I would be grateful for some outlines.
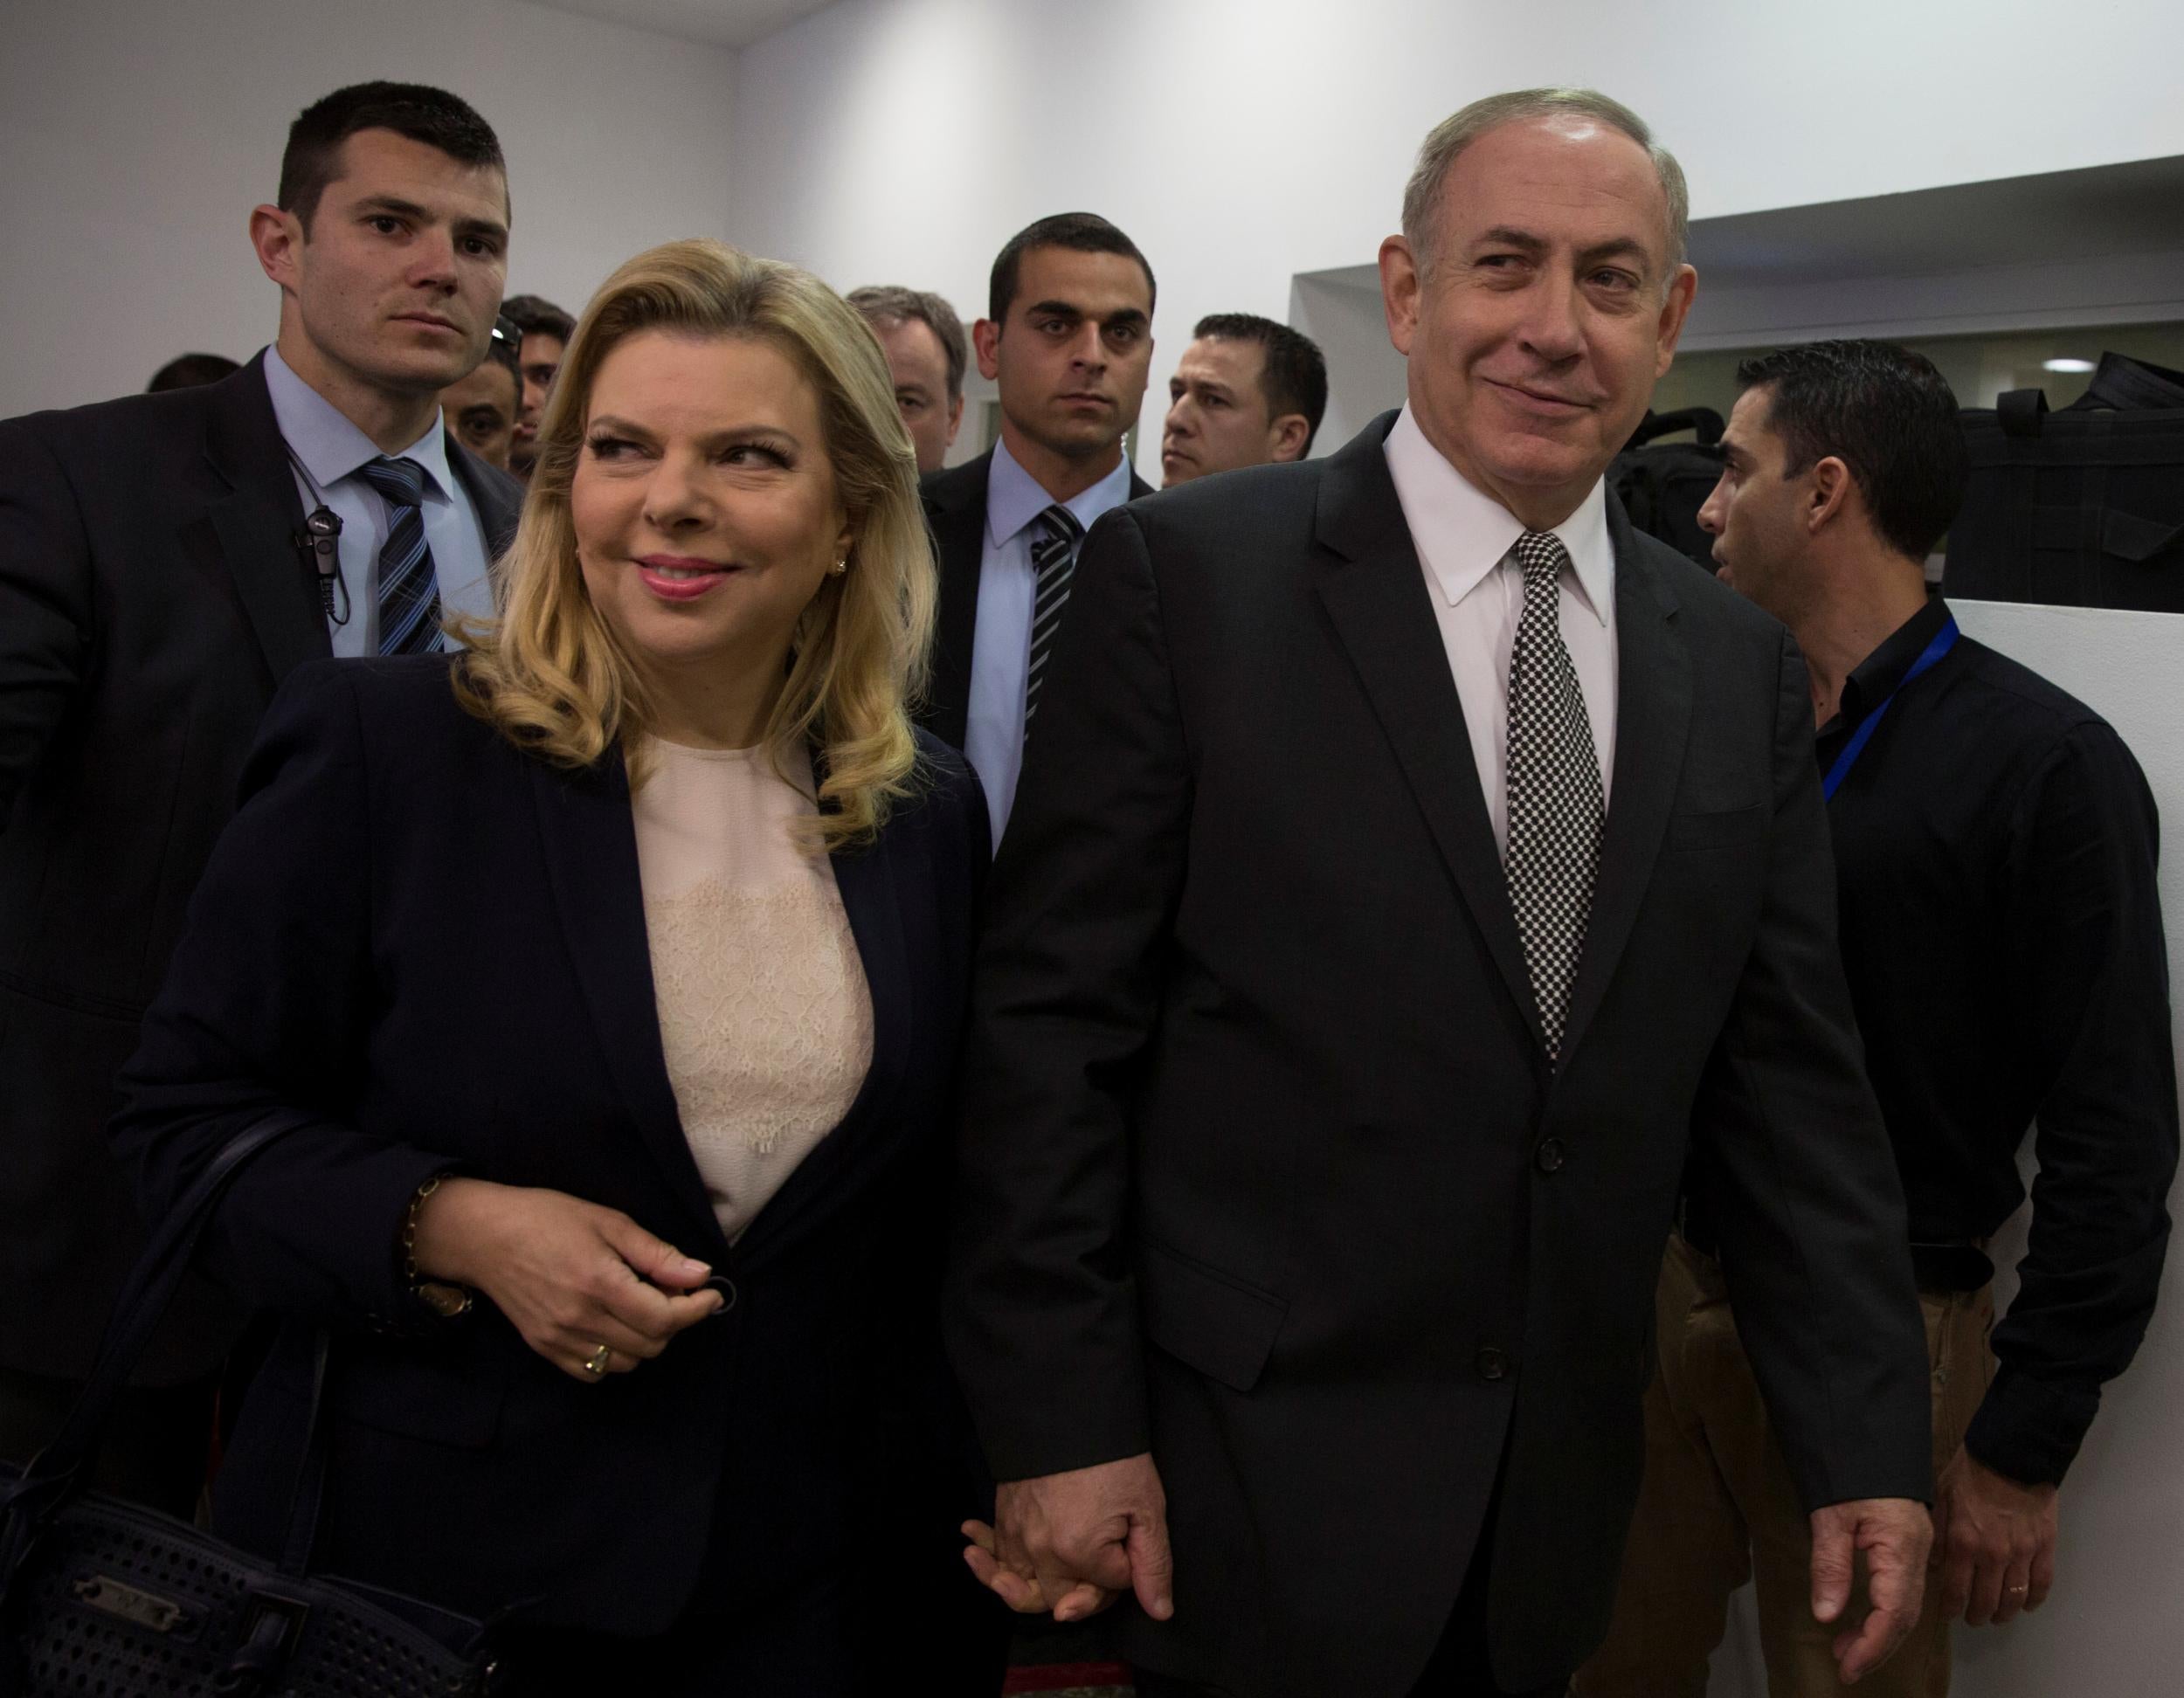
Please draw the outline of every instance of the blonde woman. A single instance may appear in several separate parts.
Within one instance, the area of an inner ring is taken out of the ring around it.
[[[933,576],[911,456],[878,345],[854,311],[808,274],[703,241],[644,253],[610,279],[577,327],[540,434],[538,465],[505,575],[505,615],[460,657],[303,667],[278,696],[127,1086],[115,1136],[155,1216],[232,1134],[273,1109],[311,1117],[244,1171],[210,1234],[213,1271],[285,1323],[245,1404],[215,1497],[216,1526],[252,1549],[280,1550],[320,1336],[332,1337],[321,1415],[329,1467],[314,1565],[498,1620],[517,1690],[825,1695],[868,1689],[867,1628],[950,1564],[930,1412],[943,1136],[987,818],[972,776],[907,719],[930,629]]]

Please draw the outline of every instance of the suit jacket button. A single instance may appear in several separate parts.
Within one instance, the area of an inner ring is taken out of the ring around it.
[[[1503,1351],[1496,1347],[1489,1346],[1480,1349],[1476,1358],[1476,1370],[1482,1378],[1489,1381],[1498,1381],[1506,1376],[1509,1365],[1508,1358]]]
[[[1559,1139],[1550,1137],[1540,1143],[1536,1151],[1536,1164],[1542,1172],[1551,1174],[1561,1170],[1566,1158],[1565,1147]]]

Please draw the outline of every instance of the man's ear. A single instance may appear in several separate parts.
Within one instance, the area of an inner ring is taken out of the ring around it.
[[[998,378],[998,350],[1003,327],[997,321],[983,318],[975,321],[972,329],[972,342],[977,366],[982,376],[990,382]]]
[[[1406,238],[1396,234],[1384,240],[1378,255],[1386,318],[1391,342],[1398,352],[1408,357],[1419,316],[1419,300],[1422,282],[1421,269]]]
[[[1670,366],[1697,288],[1698,277],[1696,269],[1686,263],[1678,267],[1666,291],[1657,327],[1658,349],[1656,362],[1656,379],[1665,375]]]
[[[1292,462],[1303,458],[1311,432],[1309,422],[1303,414],[1286,414],[1276,418],[1270,428],[1272,459],[1276,463]]]
[[[265,274],[286,291],[293,293],[298,286],[299,252],[305,239],[301,220],[273,204],[260,204],[253,209],[249,218],[249,232],[252,248]]]
[[[964,398],[959,394],[951,400],[949,411],[946,439],[949,445],[952,446],[959,430],[964,409]]]
[[[1846,463],[1837,456],[1826,456],[1816,461],[1807,475],[1810,481],[1810,489],[1804,507],[1804,520],[1808,535],[1815,535],[1855,507],[1863,506],[1855,480]]]

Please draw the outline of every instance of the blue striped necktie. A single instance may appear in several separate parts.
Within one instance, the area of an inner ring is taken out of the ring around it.
[[[1025,735],[1026,740],[1037,707],[1046,666],[1070,591],[1075,566],[1084,533],[1081,523],[1067,507],[1058,504],[1047,507],[1038,518],[1030,551],[1035,584],[1029,661],[1025,698]]]
[[[362,466],[358,473],[386,501],[390,520],[388,533],[379,556],[377,574],[378,654],[397,655],[436,652],[444,647],[434,565],[425,530],[421,509],[425,480],[424,469],[411,459],[381,457]]]

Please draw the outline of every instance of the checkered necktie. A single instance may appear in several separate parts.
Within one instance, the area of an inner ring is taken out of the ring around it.
[[[1046,666],[1070,593],[1074,570],[1084,533],[1079,521],[1064,507],[1058,504],[1048,507],[1036,520],[1031,549],[1035,589],[1025,700],[1025,735],[1026,740],[1037,708]]]
[[[1602,785],[1584,697],[1559,629],[1559,581],[1571,562],[1563,544],[1552,533],[1525,531],[1513,547],[1524,579],[1524,602],[1513,648],[1508,700],[1506,877],[1550,1061],[1559,1060],[1572,988],[1582,949],[1606,825]]]
[[[421,509],[425,477],[424,469],[412,460],[381,457],[359,467],[360,475],[386,502],[390,518],[389,532],[379,555],[377,594],[380,655],[395,655],[436,652],[443,646],[434,565],[425,531]]]

